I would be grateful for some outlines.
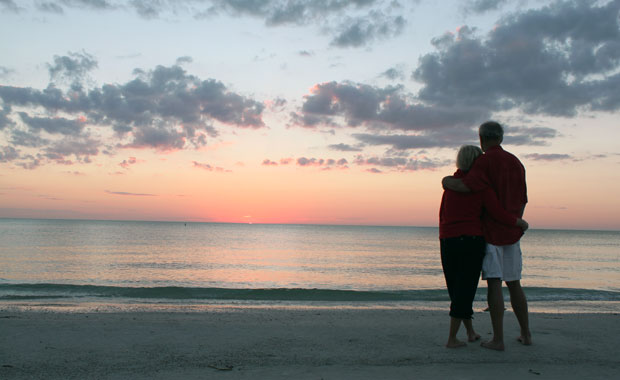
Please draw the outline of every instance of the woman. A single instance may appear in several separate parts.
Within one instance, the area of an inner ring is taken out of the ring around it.
[[[527,222],[506,212],[499,203],[495,194],[491,189],[475,193],[461,193],[450,190],[444,190],[440,211],[440,243],[442,266],[451,302],[449,314],[451,318],[449,336],[446,347],[455,348],[467,345],[456,338],[461,322],[466,326],[469,342],[478,340],[480,336],[475,332],[472,325],[473,301],[477,288],[486,245],[483,235],[481,216],[486,211],[491,217],[502,223],[519,226],[525,231],[528,227]],[[461,147],[458,153],[456,165],[458,169],[453,175],[457,178],[463,178],[474,163],[475,159],[482,154],[482,150],[476,146],[466,145]]]

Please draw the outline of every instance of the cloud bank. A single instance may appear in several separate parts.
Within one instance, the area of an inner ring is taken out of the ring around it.
[[[303,100],[303,104],[291,116],[290,125],[315,129],[326,127],[331,129],[346,128],[365,129],[351,135],[361,143],[372,146],[385,145],[396,150],[454,147],[476,139],[475,127],[503,111],[555,117],[574,117],[585,112],[617,112],[620,108],[620,33],[619,21],[620,0],[615,0],[602,4],[585,1],[558,1],[542,8],[513,13],[499,20],[495,28],[485,35],[479,35],[476,29],[464,26],[455,33],[447,33],[433,40],[434,51],[420,57],[411,77],[422,85],[418,93],[408,93],[403,86],[382,87],[346,81],[318,83]],[[553,128],[508,125],[505,143],[516,145],[545,145],[559,134]],[[500,7],[505,1],[469,1],[471,10],[482,12]],[[398,70],[390,69],[381,75],[389,79],[398,79]]]
[[[135,69],[134,74],[135,78],[123,84],[110,84],[88,89],[82,83],[86,74],[97,66],[96,59],[85,53],[72,53],[66,56],[54,57],[54,63],[48,66],[52,82],[44,89],[0,85],[0,129],[9,135],[8,141],[13,149],[36,148],[41,152],[32,157],[40,163],[46,159],[68,162],[67,156],[74,156],[80,161],[89,162],[89,158],[102,152],[122,148],[144,148],[165,151],[202,147],[207,144],[207,139],[217,136],[220,127],[247,128],[264,128],[262,117],[264,107],[263,103],[229,90],[222,82],[214,79],[203,80],[188,73],[178,65],[157,67],[151,70]],[[72,84],[64,90],[52,81],[61,77]],[[104,142],[105,135],[114,136]]]
[[[354,163],[361,166],[373,166],[365,171],[376,174],[383,173],[388,170],[402,172],[426,170],[433,170],[439,168],[444,167],[453,163],[452,161],[435,159],[430,158],[424,155],[408,157],[379,157],[375,156],[367,157],[359,155],[355,158]]]
[[[620,84],[620,30],[618,24],[620,1],[616,0],[599,7],[594,2],[582,1],[556,2],[544,8],[514,14],[501,20],[487,36],[476,36],[476,30],[464,26],[455,34],[446,34],[432,41],[437,51],[423,56],[412,76],[424,85],[418,95],[421,100],[430,104],[448,106],[468,106],[483,107],[492,111],[517,110],[530,114],[572,117],[582,110],[599,111],[616,111],[620,106],[620,93],[614,89]]]
[[[68,8],[85,11],[132,12],[147,20],[174,17],[181,14],[188,14],[197,19],[208,19],[222,15],[237,17],[249,17],[262,20],[267,27],[296,26],[313,25],[331,37],[330,45],[341,48],[362,47],[374,42],[401,35],[406,24],[406,19],[402,16],[403,6],[395,0],[259,0],[133,0],[129,2],[117,0],[65,0],[61,2],[46,2],[34,1],[30,4],[39,11],[51,15],[63,15]],[[1,0],[0,4],[7,10],[17,14],[21,9],[11,0]],[[354,14],[354,17],[342,17],[343,14]]]

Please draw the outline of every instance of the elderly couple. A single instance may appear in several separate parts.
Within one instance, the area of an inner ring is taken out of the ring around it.
[[[503,326],[504,304],[501,281],[505,281],[509,290],[512,307],[520,325],[521,334],[518,340],[524,345],[532,344],[529,326],[527,301],[520,283],[522,266],[522,257],[519,241],[528,225],[522,218],[527,199],[524,167],[514,155],[502,149],[503,129],[499,123],[490,121],[480,125],[479,132],[481,149],[475,146],[462,146],[457,155],[457,170],[453,176],[445,177],[442,182],[444,190],[440,211],[440,245],[442,265],[451,302],[450,309],[451,322],[447,347],[452,348],[466,346],[456,336],[461,322],[466,326],[468,341],[472,342],[481,339],[472,326],[473,302],[481,272],[488,285],[488,303],[494,336],[490,341],[481,343],[483,347],[496,350],[504,350]]]

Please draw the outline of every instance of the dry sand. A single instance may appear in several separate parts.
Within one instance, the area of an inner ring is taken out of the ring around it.
[[[230,309],[196,312],[60,313],[0,310],[0,379],[7,379],[367,379],[599,379],[620,378],[620,316],[616,314],[530,314],[534,345],[527,347],[517,343],[518,327],[513,314],[507,310],[505,321],[507,341],[505,353],[490,351],[474,343],[459,349],[445,349],[449,319],[446,312],[417,310],[319,309]],[[474,325],[485,340],[490,337],[490,321],[487,313],[477,313]],[[463,328],[459,337],[465,338]]]

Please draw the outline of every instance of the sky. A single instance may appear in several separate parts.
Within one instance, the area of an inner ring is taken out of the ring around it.
[[[478,145],[477,128],[483,121],[496,120],[506,128],[503,148],[518,156],[526,167],[529,202],[524,217],[533,228],[603,229],[620,230],[620,18],[620,1],[479,0],[444,1],[426,0],[130,0],[0,0],[0,217],[267,223],[436,226],[442,191],[441,178],[454,172],[456,151],[463,144]]]

